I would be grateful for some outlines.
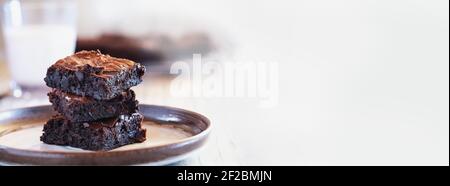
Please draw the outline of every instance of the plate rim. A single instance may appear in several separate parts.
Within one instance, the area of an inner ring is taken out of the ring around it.
[[[139,104],[139,108],[144,108],[142,107],[161,109],[173,111],[193,116],[201,121],[205,125],[205,129],[194,135],[172,142],[164,144],[160,144],[155,146],[132,149],[121,150],[113,151],[101,151],[79,152],[51,151],[43,151],[17,148],[0,145],[0,161],[5,161],[2,154],[7,152],[7,155],[11,155],[16,156],[20,154],[20,156],[25,157],[31,158],[36,157],[47,157],[48,159],[55,158],[84,158],[95,157],[105,155],[112,156],[118,156],[125,155],[129,153],[144,153],[149,151],[156,150],[164,148],[174,148],[177,146],[183,146],[188,145],[192,143],[200,143],[199,146],[193,149],[175,156],[170,157],[170,156],[157,161],[150,161],[146,163],[149,163],[163,161],[166,159],[168,159],[192,152],[202,147],[209,135],[212,129],[211,123],[209,119],[205,116],[196,112],[180,108],[168,106],[152,104]],[[4,110],[0,111],[0,114],[5,114],[17,112],[22,111],[29,111],[35,109],[37,110],[42,109],[47,109],[52,105],[39,105],[37,106],[27,107]],[[16,163],[18,162],[7,161],[5,162],[12,163]]]

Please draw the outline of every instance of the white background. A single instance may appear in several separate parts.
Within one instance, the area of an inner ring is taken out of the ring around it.
[[[449,165],[449,17],[448,0],[411,1],[407,0],[386,0],[368,1],[352,0],[277,1],[262,0],[246,1],[147,1],[125,6],[133,12],[129,15],[135,20],[144,15],[149,15],[152,24],[146,25],[149,30],[166,30],[175,33],[181,30],[209,29],[213,32],[221,32],[229,38],[234,52],[231,58],[235,60],[274,61],[279,63],[280,73],[279,106],[269,109],[258,108],[257,101],[237,99],[204,99],[163,101],[155,99],[149,101],[191,108],[207,115],[219,129],[228,129],[233,140],[231,146],[238,149],[223,156],[239,155],[238,164],[263,165],[270,164],[297,165],[438,165]],[[132,21],[125,21],[128,27],[132,27]]]

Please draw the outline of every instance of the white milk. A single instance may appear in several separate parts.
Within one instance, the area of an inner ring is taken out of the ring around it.
[[[76,30],[74,26],[56,25],[27,25],[18,27],[6,28],[4,30],[4,37],[7,61],[10,68],[12,77],[15,82],[22,86],[30,87],[45,86],[44,79],[48,67],[59,59],[72,54],[75,50],[76,34]]]

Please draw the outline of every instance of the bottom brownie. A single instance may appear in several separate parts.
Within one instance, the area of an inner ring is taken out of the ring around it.
[[[43,134],[40,139],[45,143],[50,144],[70,146],[88,150],[109,150],[129,144],[142,142],[146,139],[145,134],[146,130],[141,127],[141,123],[144,117],[138,113],[134,113],[130,115],[121,115],[117,117],[90,122],[82,122],[76,123],[65,120],[62,116],[58,115],[53,117],[44,125]]]

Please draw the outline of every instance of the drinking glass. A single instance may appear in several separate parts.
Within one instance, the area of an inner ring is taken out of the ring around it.
[[[72,54],[75,50],[76,34],[76,15],[77,13],[75,0],[7,0],[2,2],[1,11],[1,25],[4,43],[4,52],[9,70],[12,78],[13,95],[20,96],[23,91],[41,89],[45,88],[44,78],[48,67],[59,59]]]

